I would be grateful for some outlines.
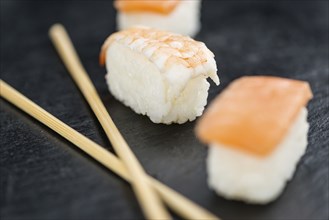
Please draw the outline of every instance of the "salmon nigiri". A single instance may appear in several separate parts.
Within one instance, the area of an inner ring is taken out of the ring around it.
[[[208,91],[210,84],[206,81],[209,76],[218,86],[219,80],[217,73],[217,68],[213,53],[206,47],[204,43],[196,41],[186,36],[144,27],[137,27],[112,34],[103,45],[100,56],[100,60],[101,64],[106,64],[107,72],[106,79],[112,94],[126,105],[130,107],[137,113],[146,115],[155,123],[163,123],[167,124],[176,123],[183,123],[187,121],[191,121],[202,114],[207,101]]]
[[[307,144],[307,134],[309,126],[307,122],[307,111],[305,106],[312,97],[312,93],[307,82],[268,76],[248,76],[236,80],[221,94],[216,98],[206,111],[204,115],[197,124],[196,133],[199,139],[210,146],[207,162],[208,178],[208,185],[219,194],[227,198],[241,200],[251,203],[267,203],[278,197],[282,191],[286,182],[292,177],[297,163],[305,151]]]
[[[141,25],[182,34],[184,35],[193,36],[199,31],[200,27],[200,0],[162,0],[158,1],[154,0],[115,0],[114,7],[118,10],[117,17],[118,28],[121,30],[129,28],[137,25]]]

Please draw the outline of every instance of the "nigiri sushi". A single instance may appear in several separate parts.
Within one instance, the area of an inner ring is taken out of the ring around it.
[[[145,0],[115,0],[114,5],[118,11],[117,16],[117,24],[120,31],[137,25],[142,25],[169,31],[185,35],[192,36],[192,37],[196,35],[200,28],[200,12],[201,0],[163,0],[159,1]]]
[[[217,68],[213,53],[206,47],[204,43],[196,41],[188,37],[172,33],[144,27],[135,27],[112,34],[105,42],[102,47],[100,55],[100,64],[106,64],[107,73],[106,78],[110,92],[127,106],[131,107],[136,113],[146,115],[155,123],[163,123],[167,124],[176,123],[183,123],[187,121],[191,121],[202,114],[207,101],[208,91],[210,84],[206,81],[209,76],[218,86],[219,80],[217,73]]]
[[[248,76],[236,80],[213,101],[203,116],[198,122],[196,128],[196,134],[202,142],[209,144],[209,150],[207,160],[208,185],[220,195],[228,199],[241,200],[249,203],[264,204],[272,201],[280,195],[287,181],[292,178],[297,163],[306,150],[308,129],[306,105],[312,97],[312,92],[307,82],[268,76]]]

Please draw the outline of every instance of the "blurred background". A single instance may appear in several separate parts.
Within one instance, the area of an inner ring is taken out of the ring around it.
[[[225,200],[209,190],[206,184],[205,161],[207,149],[195,139],[193,132],[194,122],[170,126],[152,124],[146,118],[137,115],[114,99],[108,91],[104,79],[105,69],[99,66],[98,59],[100,48],[106,37],[116,30],[115,12],[112,1],[98,0],[94,1],[80,0],[73,1],[1,0],[0,5],[1,26],[0,31],[0,68],[1,78],[56,116],[71,126],[112,151],[109,143],[81,95],[63,66],[48,37],[48,28],[55,23],[62,23],[67,29],[89,74],[115,121],[129,143],[138,143],[133,149],[147,171],[163,182],[224,219],[328,219],[329,196],[328,187],[329,105],[329,54],[328,49],[329,27],[329,2],[325,0],[305,0],[247,1],[237,0],[203,0],[201,14],[202,28],[196,39],[204,42],[215,54],[222,86],[216,87],[212,84],[209,102],[234,79],[244,75],[274,75],[309,81],[315,96],[309,106],[310,133],[307,153],[301,160],[294,178],[278,200],[266,206],[255,206]],[[124,182],[45,127],[39,124],[1,99],[0,162],[0,219],[122,219],[143,218],[140,209],[128,184]]]

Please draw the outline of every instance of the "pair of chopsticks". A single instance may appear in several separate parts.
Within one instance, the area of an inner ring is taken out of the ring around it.
[[[185,218],[190,219],[218,219],[217,217],[182,196],[146,174],[113,122],[100,99],[91,81],[83,67],[73,46],[64,28],[60,25],[54,25],[50,30],[50,36],[70,73],[93,110],[104,129],[112,144],[120,158],[119,159],[108,151],[86,137],[76,131],[47,112],[4,82],[0,80],[0,95],[8,101],[49,127],[74,144],[92,157],[124,179],[130,182],[134,190],[146,217],[150,219],[171,219],[169,214],[162,203],[163,201],[173,210]]]
[[[36,119],[75,145],[80,149],[103,165],[107,168],[115,173],[125,180],[129,182],[133,181],[131,176],[126,167],[116,156],[99,145],[67,125],[55,117],[23,95],[2,80],[0,80],[0,96],[20,109]],[[204,209],[163,184],[157,180],[149,176],[147,176],[148,183],[153,186],[156,191],[170,208],[178,214],[187,219],[218,219],[218,218]]]

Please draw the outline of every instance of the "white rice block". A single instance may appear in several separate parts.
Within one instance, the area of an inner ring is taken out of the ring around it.
[[[142,25],[150,27],[190,36],[195,36],[199,32],[200,28],[200,14],[201,0],[182,0],[174,10],[170,14],[166,15],[148,12],[131,12],[127,13],[123,12],[117,12],[117,25],[119,30],[126,29],[138,25]]]
[[[259,157],[245,153],[239,150],[218,144],[211,144],[207,160],[208,182],[209,186],[213,189],[220,195],[228,199],[241,200],[249,203],[264,204],[274,200],[281,194],[287,181],[291,179],[294,173],[297,164],[299,160],[305,152],[307,144],[307,136],[309,125],[307,122],[307,109],[303,108],[285,138],[277,148],[269,155],[265,157]]]
[[[135,49],[114,41],[106,52],[106,62],[107,72],[106,79],[110,92],[119,100],[139,114],[146,115],[155,123],[164,123],[166,124],[177,123],[181,124],[187,121],[191,121],[202,114],[207,101],[209,85],[206,78],[211,77],[219,85],[219,80],[216,72],[217,70],[213,55],[209,54],[209,61],[203,68],[199,69],[188,68],[179,63],[171,65],[169,69],[165,68],[161,61],[163,54],[156,59],[153,57],[153,61],[144,54],[148,52],[140,53]]]

